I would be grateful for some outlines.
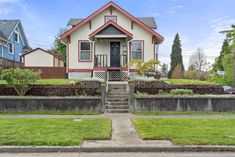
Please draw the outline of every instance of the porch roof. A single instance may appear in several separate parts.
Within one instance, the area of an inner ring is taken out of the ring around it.
[[[134,35],[116,23],[112,21],[110,21],[106,23],[99,28],[89,35],[89,36],[91,39],[95,37],[107,37],[105,38],[110,37],[131,37]]]

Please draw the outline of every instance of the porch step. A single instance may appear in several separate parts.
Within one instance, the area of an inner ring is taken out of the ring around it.
[[[129,109],[129,106],[127,105],[109,105],[111,106],[106,106],[106,109]]]
[[[126,99],[127,97],[127,95],[126,94],[122,95],[118,94],[114,94],[110,95],[107,95],[107,98],[115,98]]]
[[[128,102],[126,101],[121,102],[123,101],[118,102],[120,101],[112,102],[106,101],[106,104],[109,105],[114,105],[118,106],[123,105],[128,105]]]
[[[108,92],[107,96],[108,95],[127,95],[127,92],[119,92],[111,91],[113,92]]]
[[[106,100],[108,102],[116,102],[123,101],[127,101],[127,98],[119,97],[112,97],[114,98],[107,97]]]
[[[128,113],[129,111],[129,109],[107,109],[106,112],[111,113]]]

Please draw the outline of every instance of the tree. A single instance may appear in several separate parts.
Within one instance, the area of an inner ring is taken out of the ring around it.
[[[168,74],[168,77],[171,78],[172,78],[172,73],[176,66],[179,65],[183,67],[179,68],[183,71],[181,73],[185,72],[184,71],[184,67],[183,63],[182,52],[179,34],[177,33],[174,39],[173,46],[172,44],[171,60],[170,66],[171,66],[170,70]]]
[[[198,48],[196,52],[195,53],[191,55],[189,62],[190,63],[189,67],[191,67],[188,69],[199,71],[197,72],[207,71],[208,69],[209,62],[208,64],[207,59],[207,58],[205,54],[201,48]]]
[[[160,77],[166,78],[168,73],[168,65],[164,63],[163,64],[161,67],[161,74],[162,76]]]
[[[225,39],[223,43],[221,51],[219,57],[218,56],[215,60],[215,63],[213,65],[212,73],[215,73],[216,75],[217,71],[224,71],[223,60],[225,55],[229,54],[230,52],[231,54],[231,47],[230,47],[228,39]]]
[[[60,35],[61,35],[68,29],[60,28],[59,31],[60,32],[56,35],[54,43],[52,50],[53,51],[59,55],[63,58],[65,59],[66,57],[66,45],[62,43],[60,39],[59,40]]]
[[[12,68],[12,69],[3,70],[2,75],[2,79],[6,81],[8,85],[9,85],[15,89],[15,90],[19,96],[24,96],[26,93],[40,77],[40,72],[36,72],[31,70],[25,69],[16,68]]]

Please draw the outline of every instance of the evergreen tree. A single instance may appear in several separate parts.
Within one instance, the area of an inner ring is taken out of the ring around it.
[[[227,39],[225,39],[223,43],[221,51],[219,57],[217,57],[214,64],[213,63],[213,67],[212,72],[215,73],[218,71],[224,71],[223,60],[224,56],[230,53],[231,53],[231,49],[229,43]]]
[[[65,59],[66,57],[66,45],[63,44],[59,38],[61,34],[62,35],[66,30],[67,29],[60,28],[59,32],[55,38],[54,44],[52,50],[54,51],[59,55]]]
[[[166,78],[168,73],[168,65],[164,63],[163,64],[161,68],[161,74],[162,76],[160,77],[165,78]]]
[[[171,57],[171,61],[170,66],[171,64],[170,70],[168,74],[168,77],[171,78],[172,78],[172,73],[176,66],[179,65],[183,67],[179,68],[182,70],[182,74],[184,72],[184,68],[182,54],[181,43],[180,38],[178,33],[177,33],[174,39],[174,41],[172,47]]]

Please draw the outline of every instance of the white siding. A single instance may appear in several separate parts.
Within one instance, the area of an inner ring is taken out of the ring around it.
[[[43,51],[39,49],[37,50],[36,50],[30,53],[25,55],[24,58],[24,65],[26,66],[30,66],[47,67],[51,67],[55,66],[53,64],[53,59],[54,59],[53,55],[50,54]]]

